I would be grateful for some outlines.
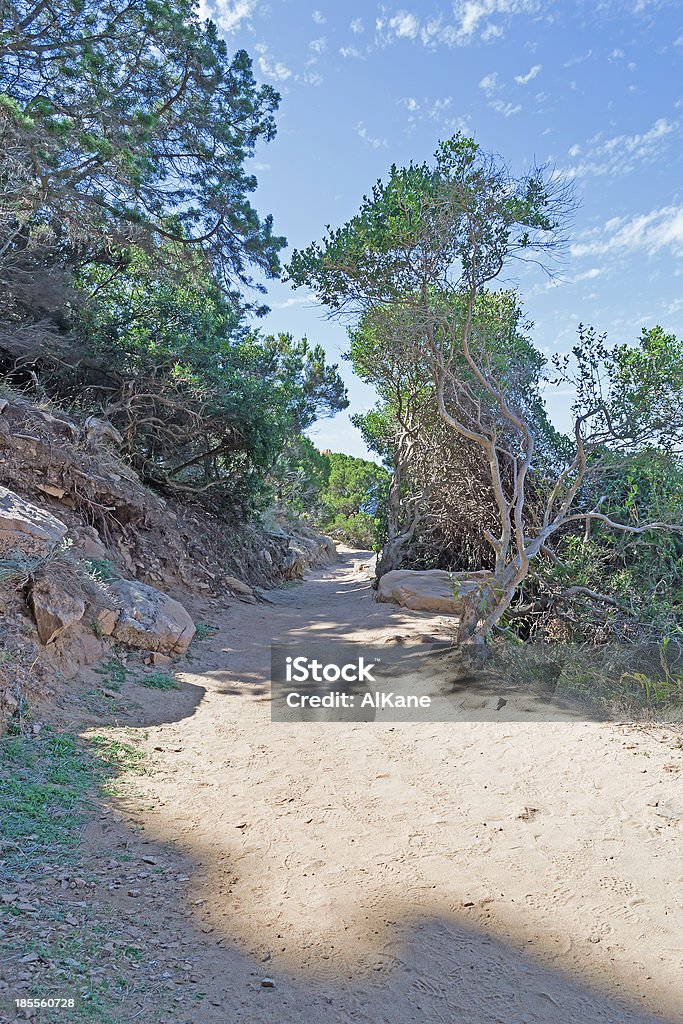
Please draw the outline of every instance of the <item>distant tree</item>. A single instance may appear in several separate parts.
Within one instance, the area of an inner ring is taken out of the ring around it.
[[[389,475],[384,468],[371,461],[341,453],[331,453],[326,456],[329,464],[329,477],[319,496],[318,522],[321,528],[356,546],[373,547],[383,526]]]

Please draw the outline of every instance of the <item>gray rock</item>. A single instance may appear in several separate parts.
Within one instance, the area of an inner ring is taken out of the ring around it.
[[[138,581],[120,579],[108,584],[107,589],[117,602],[120,613],[113,630],[113,638],[137,648],[169,655],[180,655],[186,652],[196,630],[190,615],[180,603],[157,589]]]
[[[29,601],[36,623],[38,635],[42,644],[47,645],[63,634],[68,628],[82,619],[85,611],[85,602],[84,595],[73,581],[44,574],[33,583],[29,596]]]
[[[42,557],[54,550],[64,538],[68,528],[52,514],[26,501],[15,493],[4,487],[0,487],[0,557],[19,551],[26,556]]]
[[[497,711],[502,709],[507,704],[507,700],[499,696],[490,698],[486,705],[487,708],[493,710]]]
[[[460,615],[463,607],[463,597],[477,589],[490,573],[484,571],[473,573],[450,573],[445,570],[434,569],[422,571],[406,570],[392,570],[381,577],[378,584],[377,601],[387,603],[395,603],[410,610],[431,612],[439,614]]]

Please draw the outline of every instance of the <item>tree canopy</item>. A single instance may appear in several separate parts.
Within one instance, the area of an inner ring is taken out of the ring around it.
[[[375,450],[392,457],[394,474],[389,494],[389,538],[379,562],[380,572],[394,567],[427,522],[441,528],[460,519],[463,533],[475,522],[493,575],[467,601],[460,623],[460,638],[485,639],[501,622],[540,558],[558,559],[557,546],[580,525],[640,536],[681,530],[682,508],[670,508],[671,517],[633,524],[615,502],[616,518],[604,511],[608,497],[594,493],[617,460],[658,447],[666,452],[683,429],[683,385],[678,341],[658,328],[643,333],[638,345],[609,347],[593,330],[581,327],[572,356],[556,362],[558,377],[571,384],[576,395],[573,436],[561,438],[548,421],[543,404],[544,361],[528,339],[517,296],[498,287],[499,276],[516,258],[536,262],[550,271],[551,260],[562,253],[564,231],[572,205],[571,191],[540,168],[516,178],[498,158],[485,154],[474,141],[459,135],[439,145],[433,163],[395,168],[362,199],[359,212],[340,228],[328,229],[322,241],[294,254],[287,270],[293,283],[310,286],[335,315],[352,315],[351,356],[358,371],[379,388],[380,407],[360,422]],[[654,366],[662,367],[663,380],[657,388]]]

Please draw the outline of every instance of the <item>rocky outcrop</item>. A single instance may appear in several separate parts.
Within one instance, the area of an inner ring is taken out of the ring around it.
[[[85,612],[86,604],[82,590],[72,581],[59,576],[41,575],[32,584],[29,596],[29,603],[34,615],[39,639],[44,646],[55,640],[71,626],[81,620]]]
[[[51,513],[28,502],[12,491],[0,485],[0,558],[18,552],[29,557],[44,557],[56,548],[66,535],[67,527]]]
[[[463,599],[466,595],[475,591],[490,574],[485,571],[470,573],[450,573],[444,570],[435,569],[422,571],[406,570],[393,570],[383,575],[379,581],[376,600],[386,603],[394,603],[411,610],[458,616],[462,613]]]
[[[169,655],[182,655],[186,652],[196,631],[195,626],[189,614],[179,602],[150,586],[135,580],[120,579],[109,583],[106,589],[116,602],[118,615],[112,631],[113,638],[133,647]]]
[[[292,580],[302,578],[311,567],[322,562],[337,560],[336,546],[332,540],[324,535],[311,533],[301,533],[289,537],[288,548],[281,561],[280,568],[285,579]]]

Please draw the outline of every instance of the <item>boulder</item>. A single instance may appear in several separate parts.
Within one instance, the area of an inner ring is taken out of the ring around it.
[[[463,610],[463,597],[477,589],[490,574],[484,571],[469,573],[450,573],[445,570],[434,569],[422,571],[408,570],[392,570],[381,577],[378,584],[377,597],[378,602],[394,603],[412,610],[459,616]]]
[[[83,593],[75,582],[65,577],[42,574],[31,586],[29,601],[36,623],[39,639],[43,645],[48,645],[64,633],[68,628],[82,619],[85,611],[85,601]]]
[[[117,602],[119,609],[119,615],[112,634],[115,639],[137,648],[169,655],[180,655],[186,652],[196,630],[190,615],[180,603],[155,588],[135,580],[120,579],[107,584],[107,589]]]
[[[0,558],[17,551],[27,556],[34,557],[42,557],[53,551],[64,538],[68,528],[58,519],[50,513],[28,502],[12,491],[0,486]]]

